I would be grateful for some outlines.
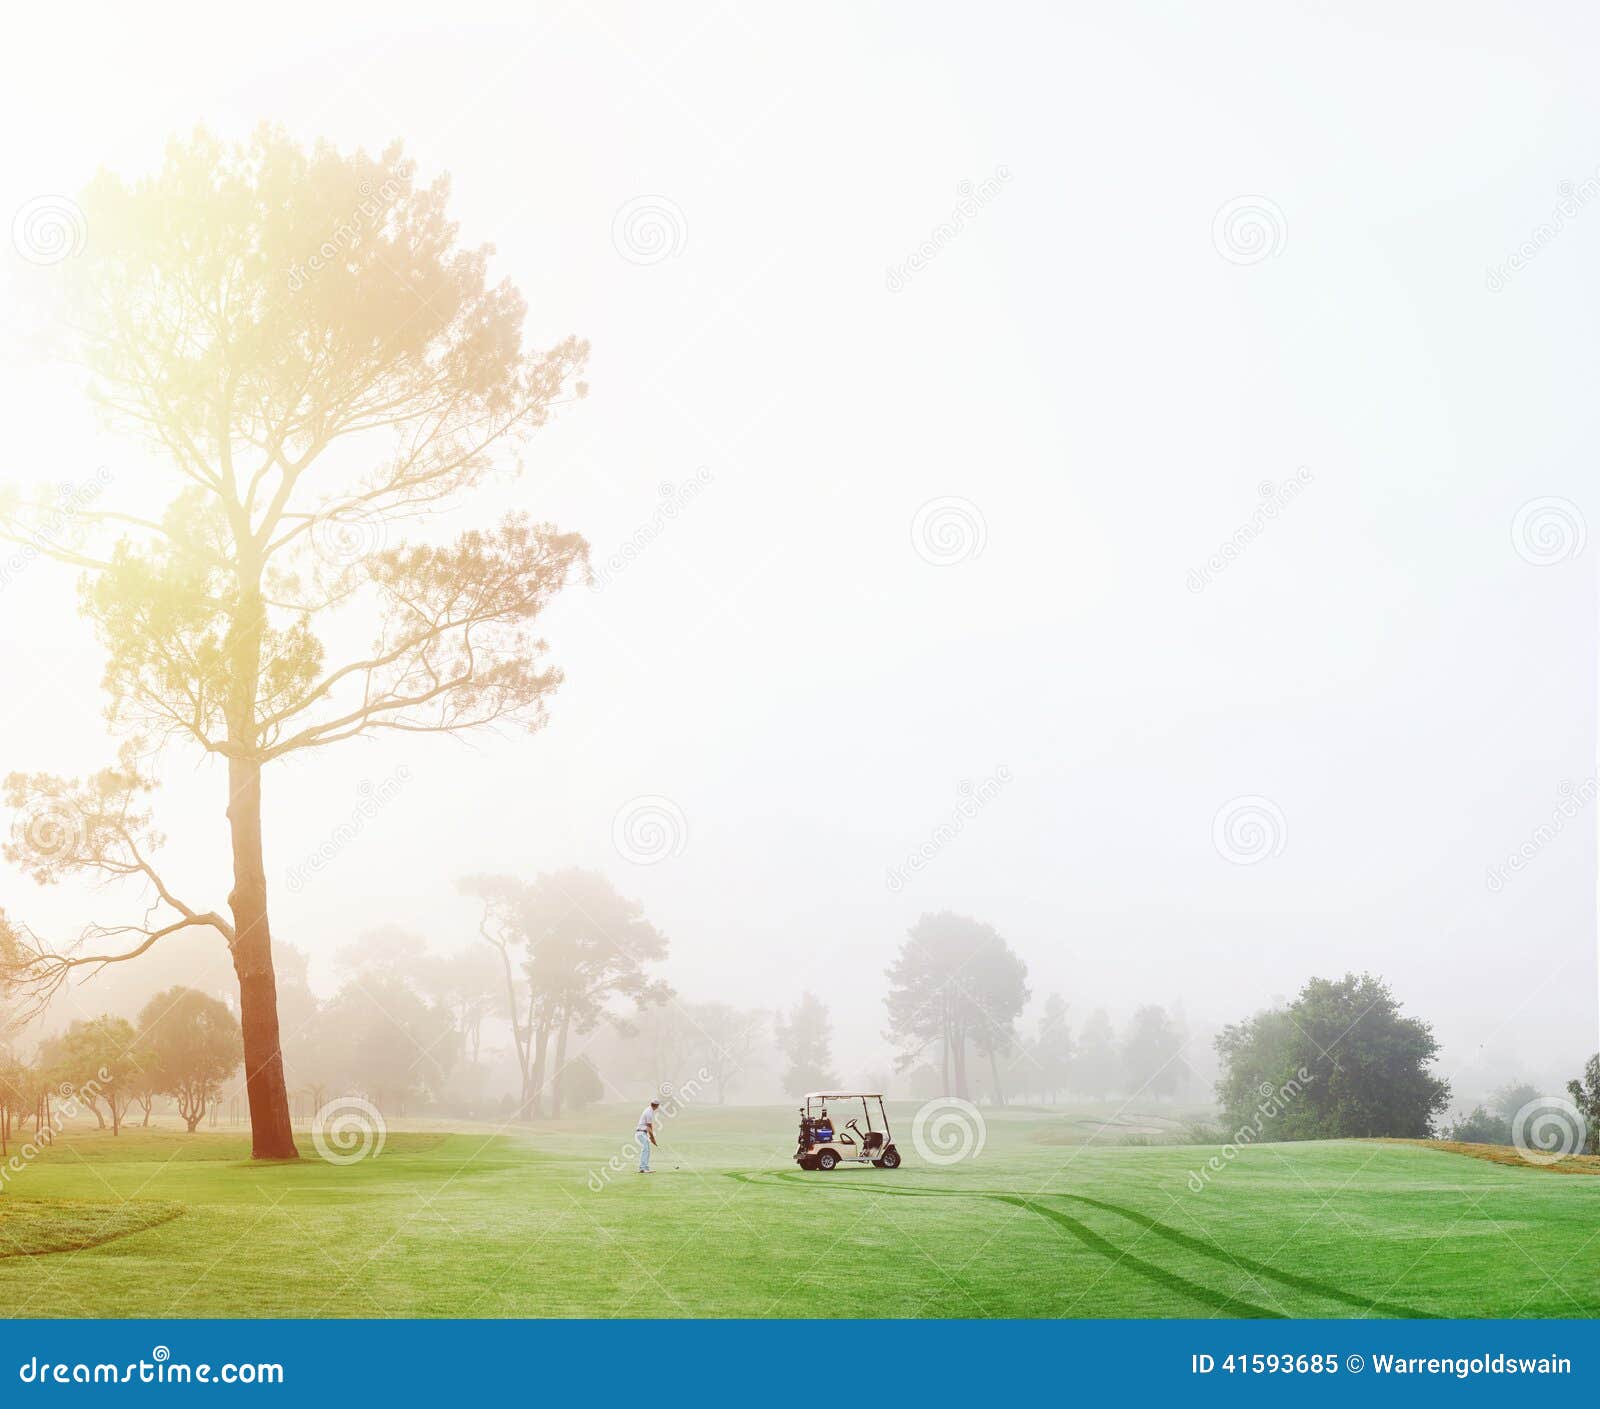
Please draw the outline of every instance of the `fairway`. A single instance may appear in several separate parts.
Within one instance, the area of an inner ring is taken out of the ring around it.
[[[1105,1143],[1081,1111],[1009,1110],[987,1113],[987,1142],[978,1158],[932,1166],[911,1147],[911,1106],[892,1108],[906,1163],[899,1171],[844,1168],[828,1174],[798,1172],[790,1161],[793,1116],[784,1108],[687,1109],[667,1130],[651,1178],[632,1171],[630,1111],[608,1107],[535,1129],[391,1130],[381,1155],[345,1166],[322,1162],[304,1135],[298,1164],[250,1164],[244,1133],[100,1132],[69,1136],[11,1180],[0,1200],[0,1296],[10,1316],[933,1317],[1585,1317],[1600,1314],[1600,1179],[1492,1163],[1416,1145],[1358,1141],[1263,1145],[1241,1151],[1197,1194],[1190,1181],[1215,1148]]]

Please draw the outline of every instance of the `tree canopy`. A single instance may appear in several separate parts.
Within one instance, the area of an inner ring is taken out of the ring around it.
[[[1267,1122],[1254,1138],[1284,1140],[1382,1136],[1426,1139],[1449,1100],[1450,1085],[1430,1072],[1439,1047],[1428,1022],[1405,1015],[1386,983],[1370,974],[1347,974],[1339,980],[1312,978],[1287,1007],[1263,1011],[1220,1032],[1215,1043],[1223,1064],[1216,1090],[1229,1123],[1236,1128]]]
[[[773,1029],[787,1062],[782,1078],[783,1089],[792,1096],[799,1097],[811,1092],[838,1087],[839,1079],[832,1066],[832,1028],[827,1007],[816,995],[806,991],[790,1013],[777,1015]]]
[[[899,1066],[913,1066],[929,1048],[937,1046],[945,1092],[966,1100],[970,1091],[967,1064],[968,1044],[974,1044],[989,1057],[996,1101],[1002,1099],[997,1057],[1016,1043],[1015,1023],[1029,997],[1025,965],[992,926],[966,916],[945,912],[923,915],[910,931],[888,972],[890,987],[886,1002],[890,1026],[885,1036],[900,1049]]]
[[[79,202],[96,236],[65,272],[71,324],[96,402],[112,426],[139,440],[165,469],[159,492],[119,506],[107,495],[74,508],[72,533],[40,532],[59,511],[50,494],[0,501],[0,538],[30,545],[80,570],[79,600],[104,649],[111,721],[131,739],[117,767],[82,784],[36,774],[13,777],[8,801],[59,825],[24,829],[25,864],[43,881],[76,871],[139,881],[153,904],[128,921],[90,925],[91,946],[39,943],[32,976],[48,988],[74,966],[122,961],[181,929],[209,926],[228,944],[238,979],[253,1146],[259,1156],[295,1155],[282,1065],[261,825],[263,767],[356,737],[451,733],[512,719],[536,729],[561,678],[533,627],[551,597],[588,572],[584,540],[518,512],[447,536],[430,531],[429,517],[462,504],[562,402],[581,396],[586,345],[571,336],[539,348],[524,341],[525,302],[510,282],[489,280],[490,247],[463,249],[447,213],[448,181],[422,185],[398,144],[376,156],[301,145],[269,127],[235,147],[201,131],[170,144],[160,169],[134,182],[102,172]],[[233,874],[224,905],[180,895],[160,873],[141,760],[178,740],[223,763]]]

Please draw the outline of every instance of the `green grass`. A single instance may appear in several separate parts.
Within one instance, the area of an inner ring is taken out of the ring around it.
[[[1600,1178],[1563,1176],[1413,1145],[1354,1141],[1248,1147],[1193,1193],[1190,1179],[1216,1149],[1155,1144],[1105,1144],[1083,1111],[990,1112],[983,1154],[950,1166],[927,1165],[910,1146],[910,1106],[894,1111],[905,1167],[802,1174],[791,1164],[792,1115],[785,1109],[686,1109],[667,1125],[653,1178],[631,1171],[632,1109],[610,1108],[529,1132],[392,1130],[380,1157],[335,1167],[309,1155],[296,1164],[251,1165],[243,1133],[124,1132],[68,1135],[9,1181],[0,1199],[0,1304],[13,1316],[1077,1316],[1592,1316],[1600,1314]]]

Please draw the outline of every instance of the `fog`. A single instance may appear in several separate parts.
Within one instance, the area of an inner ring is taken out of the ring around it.
[[[954,7],[670,10],[466,4],[445,21],[391,6],[277,7],[269,24],[199,6],[81,18],[37,8],[12,20],[13,53],[71,51],[75,69],[13,64],[0,98],[0,208],[80,190],[101,164],[133,177],[199,122],[235,141],[264,119],[348,150],[402,140],[426,179],[448,171],[461,236],[527,295],[532,339],[588,338],[590,392],[534,436],[523,473],[473,497],[470,522],[515,506],[589,539],[596,583],[562,593],[538,624],[564,677],[545,729],[351,744],[268,770],[265,830],[275,938],[309,956],[309,984],[325,999],[347,978],[338,955],[367,933],[403,930],[439,956],[483,945],[462,877],[599,871],[666,936],[672,1001],[790,1012],[807,991],[827,1002],[841,1077],[896,1081],[884,973],[918,916],[950,910],[992,924],[1028,965],[1030,1032],[1049,994],[1121,1024],[1146,1003],[1182,1013],[1203,1098],[1213,1032],[1323,976],[1371,970],[1441,1038],[1440,1070],[1467,1100],[1511,1077],[1562,1083],[1597,1045],[1595,737],[1597,655],[1592,396],[1600,167],[1585,8],[1247,6],[1216,12],[1042,6],[975,17]],[[114,761],[95,644],[66,567],[12,558],[0,582],[3,769],[83,775]],[[6,245],[5,481],[104,484],[103,503],[148,514],[170,498],[162,465],[92,416],[79,369],[47,353],[51,267],[20,253]],[[221,907],[230,887],[223,767],[177,745],[162,756],[156,813],[183,889]],[[137,1003],[180,978],[227,990],[222,942],[197,933],[60,995],[48,1023]],[[133,891],[46,887],[0,865],[0,907],[57,939],[139,908]],[[605,1023],[586,1042],[619,1101],[642,1079]],[[775,1094],[774,1056],[734,1100]],[[484,1042],[504,1053],[510,1031],[493,1016]]]

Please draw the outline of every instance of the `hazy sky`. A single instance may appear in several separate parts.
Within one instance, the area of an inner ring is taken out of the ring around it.
[[[275,933],[324,959],[358,930],[389,922],[421,927],[441,946],[470,942],[474,916],[453,885],[466,872],[597,866],[639,899],[674,942],[670,978],[685,995],[769,1005],[812,987],[833,1003],[843,1066],[879,1062],[884,965],[919,912],[950,907],[992,921],[1028,959],[1036,995],[1059,989],[1077,1008],[1182,1002],[1193,1027],[1234,1019],[1318,974],[1372,968],[1445,1038],[1448,1071],[1571,1067],[1595,1047],[1595,617],[1595,339],[1600,213],[1599,13],[1587,6],[1271,4],[1228,7],[507,5],[295,7],[19,12],[0,89],[0,212],[79,189],[100,163],[134,175],[157,164],[166,137],[203,122],[234,138],[264,119],[347,148],[403,139],[426,177],[448,170],[462,232],[529,296],[531,335],[592,339],[591,395],[535,441],[525,477],[488,497],[479,518],[512,503],[588,536],[604,582],[555,606],[545,630],[567,679],[543,734],[342,747],[267,778]],[[35,564],[0,586],[0,767],[84,771],[110,761],[94,645],[61,569]],[[4,333],[5,478],[82,482],[105,466],[113,498],[147,503],[153,476],[132,445],[93,426],[77,380]],[[206,905],[228,892],[221,770],[175,752],[160,803],[176,869]],[[75,926],[86,902],[0,872],[0,904],[43,928]],[[365,787],[391,796],[325,867],[294,889],[286,879],[362,806]],[[650,865],[619,814],[644,797],[676,843]],[[10,299],[51,275],[4,248]],[[966,802],[960,828],[919,871],[904,866]],[[1203,570],[1268,505],[1237,558]],[[1489,876],[1526,843],[1535,855],[1496,887]],[[1579,801],[1543,842],[1566,785]]]

